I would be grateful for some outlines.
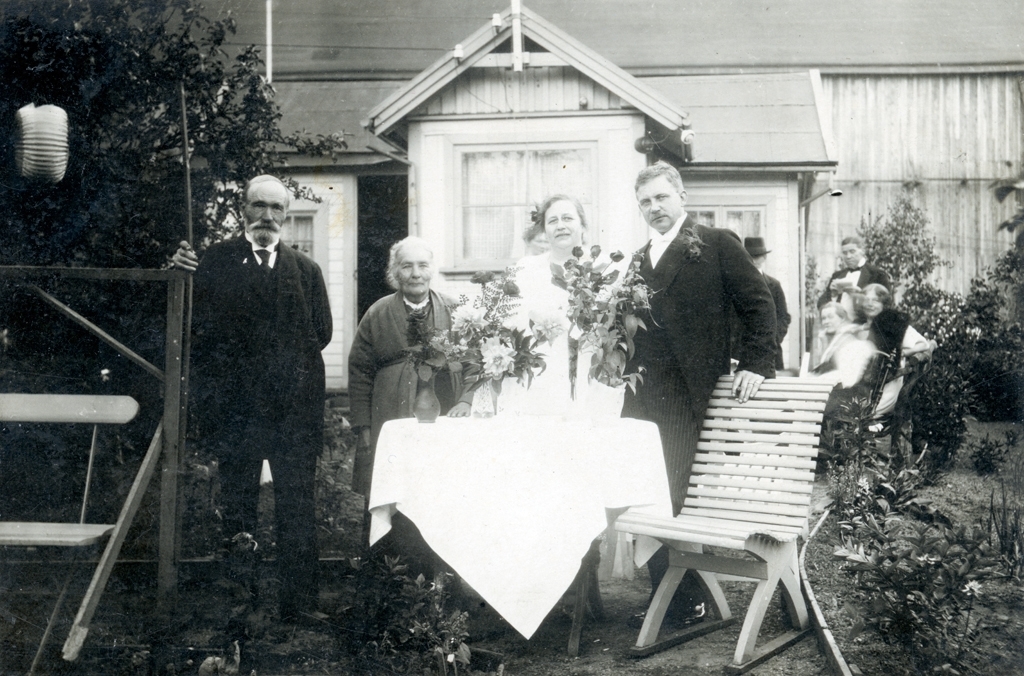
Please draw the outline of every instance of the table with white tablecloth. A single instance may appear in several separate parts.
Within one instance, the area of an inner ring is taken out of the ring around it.
[[[370,500],[372,545],[389,531],[393,512],[400,511],[416,525],[427,544],[522,635],[529,638],[572,583],[582,558],[613,517],[628,507],[646,506],[645,510],[671,517],[671,505],[659,434],[655,424],[631,419],[564,418],[553,416],[499,415],[493,418],[439,418],[434,424],[422,424],[413,419],[390,421],[384,425],[377,445]]]

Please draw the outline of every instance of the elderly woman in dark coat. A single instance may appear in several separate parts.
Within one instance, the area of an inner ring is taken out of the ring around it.
[[[349,390],[352,426],[358,437],[352,489],[368,498],[376,443],[383,424],[390,420],[412,417],[417,379],[416,371],[408,355],[410,322],[421,318],[437,329],[449,329],[451,321],[449,308],[454,302],[429,288],[434,269],[433,254],[428,244],[420,238],[408,237],[395,244],[390,251],[387,279],[396,292],[379,300],[369,308],[359,323],[349,356]],[[436,377],[436,392],[443,411],[453,417],[469,416],[471,395],[463,392],[459,375],[442,370]]]

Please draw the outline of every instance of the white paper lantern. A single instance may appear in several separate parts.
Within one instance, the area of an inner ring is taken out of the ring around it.
[[[17,110],[18,134],[15,145],[15,159],[20,174],[26,178],[57,183],[65,176],[68,160],[68,121],[66,112],[60,107],[53,105],[36,106],[31,103]]]

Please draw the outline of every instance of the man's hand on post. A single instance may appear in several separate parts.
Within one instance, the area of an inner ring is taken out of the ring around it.
[[[764,377],[756,373],[743,370],[735,373],[732,391],[732,395],[737,399],[739,403],[744,403],[756,394],[761,384],[764,380]]]
[[[362,427],[359,432],[359,435],[357,443],[360,448],[365,449],[369,449],[371,440],[371,431],[370,427]]]
[[[175,266],[190,272],[195,272],[199,264],[199,260],[192,248],[186,241],[181,241],[177,250],[170,260]]]

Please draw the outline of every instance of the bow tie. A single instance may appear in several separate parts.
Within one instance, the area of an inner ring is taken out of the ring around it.
[[[847,272],[859,272],[862,268],[864,266],[859,266],[857,267],[853,267],[847,268]]]

